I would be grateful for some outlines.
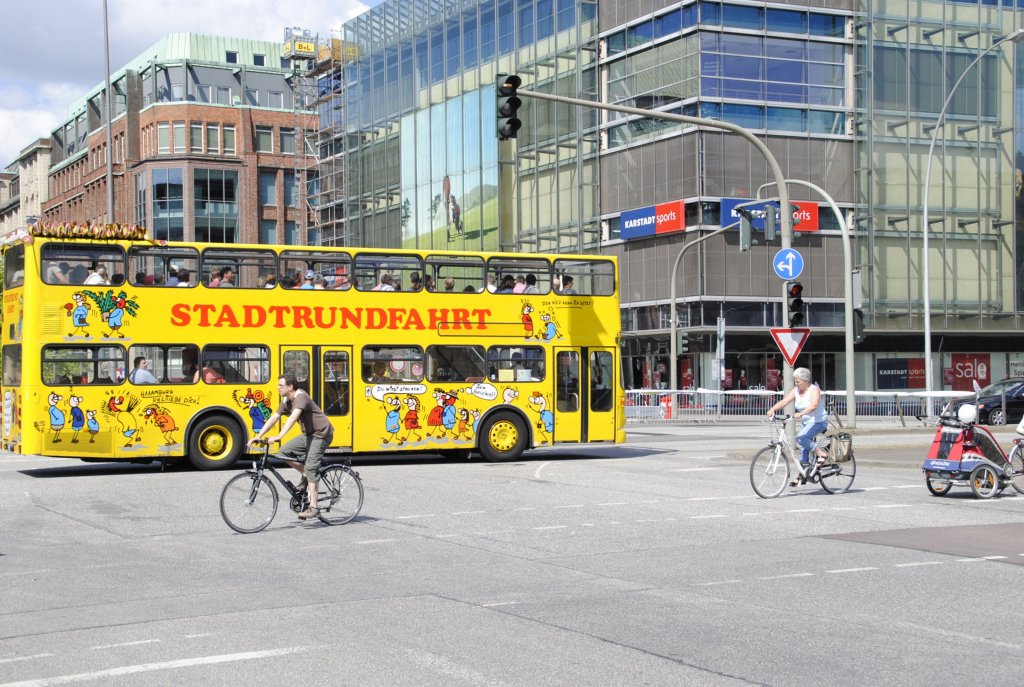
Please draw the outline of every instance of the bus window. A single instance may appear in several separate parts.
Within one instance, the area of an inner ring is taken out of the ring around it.
[[[310,369],[310,356],[307,351],[299,350],[288,350],[283,353],[282,367],[284,375],[290,375],[295,377],[299,388],[303,390],[308,394],[310,391],[309,381]]]
[[[396,383],[419,382],[423,380],[423,353],[420,347],[376,346],[363,348],[362,368],[364,381],[377,384],[386,383]]]
[[[544,348],[537,346],[493,346],[488,349],[488,376],[490,380],[501,382],[519,382],[542,381],[545,377],[545,365]]]
[[[607,351],[591,351],[590,356],[590,389],[589,393],[591,410],[605,412],[612,410],[614,400],[611,387],[613,373],[612,362],[612,354]]]
[[[15,244],[6,249],[4,257],[4,284],[7,289],[19,287],[23,285],[24,281],[24,255],[25,249],[23,244]]]
[[[557,410],[563,412],[579,412],[579,354],[574,351],[563,351],[558,353],[556,362],[557,378],[557,396],[556,400]]]
[[[63,243],[49,243],[42,247],[40,256],[43,280],[49,284],[70,284],[81,285],[88,284],[119,286],[125,283],[125,259],[123,250],[117,246],[90,245]],[[96,271],[101,265],[107,273],[107,280],[97,280],[95,276]]]
[[[2,352],[3,370],[2,382],[4,386],[20,386],[21,382],[21,367],[22,357],[21,344],[5,345]]]
[[[570,278],[572,293],[582,295],[612,295],[615,291],[615,276],[614,265],[611,261],[603,260],[573,260],[557,259],[554,263],[555,279],[565,285]]]
[[[203,347],[200,375],[204,382],[211,384],[221,383],[238,384],[246,383],[255,384],[266,384],[270,378],[270,362],[269,349],[265,346],[212,346]]]
[[[264,288],[267,274],[278,274],[277,255],[271,250],[248,250],[209,248],[202,252],[202,264],[198,280],[209,286],[247,288]],[[264,281],[261,285],[261,277]]]
[[[286,288],[303,288],[306,274],[311,271],[314,275],[314,282],[307,288],[344,289],[349,288],[349,276],[351,272],[351,257],[345,253],[322,251],[289,251],[280,253],[280,273],[275,281]]]
[[[198,274],[199,264],[199,255],[197,250],[192,248],[176,248],[156,246],[136,246],[130,248],[128,254],[128,280],[134,286],[165,286],[172,287],[182,285],[181,276],[186,276],[184,283],[188,286],[192,275]]]
[[[424,270],[423,265],[419,257],[370,254],[361,254],[356,256],[354,266],[354,276],[356,281],[357,289],[364,291],[395,291],[410,290],[414,282],[413,275],[421,278]]]
[[[81,346],[52,345],[43,347],[42,356],[42,375],[43,383],[49,386],[78,385],[102,385],[119,384],[125,379],[126,361],[125,351],[121,346],[111,345]]]
[[[349,413],[349,371],[348,353],[343,351],[329,351],[324,354],[323,406],[324,413],[329,416],[343,416]]]
[[[426,271],[424,280],[427,290],[445,293],[477,293],[482,292],[485,282],[484,278],[485,266],[482,258],[470,256],[429,255],[426,260]]]
[[[488,283],[493,278],[494,292],[504,294],[547,294],[551,289],[551,274],[550,265],[547,260],[535,258],[510,258],[502,257],[488,259],[487,268]],[[490,285],[487,290],[492,290]]]
[[[483,346],[460,346],[445,345],[441,346],[429,346],[426,350],[427,374],[427,380],[431,382],[478,382],[483,381],[487,372],[485,353]]]

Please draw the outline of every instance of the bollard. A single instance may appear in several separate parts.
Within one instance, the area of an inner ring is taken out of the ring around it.
[[[668,420],[673,419],[672,399],[671,395],[664,395],[660,397],[660,403],[662,410],[662,418]]]

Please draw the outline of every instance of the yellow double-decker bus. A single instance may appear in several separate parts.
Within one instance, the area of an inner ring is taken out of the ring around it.
[[[148,241],[142,228],[124,225],[92,226],[46,224],[7,236],[3,245],[2,446],[6,451],[104,461],[186,459],[201,470],[227,466],[239,459],[246,439],[261,428],[278,405],[276,377],[293,374],[335,425],[333,452],[356,453],[413,451],[465,456],[475,450],[491,461],[512,460],[528,448],[557,444],[625,441],[625,414],[618,341],[620,321],[615,260],[591,256],[185,244]]]

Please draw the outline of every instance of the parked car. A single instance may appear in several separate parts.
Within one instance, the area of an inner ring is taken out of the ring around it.
[[[978,395],[977,411],[979,424],[998,425],[1007,425],[1008,419],[1017,422],[1024,414],[1024,377],[1014,377],[1001,380],[983,388]],[[974,403],[974,397],[962,399],[953,406],[954,414],[959,406],[968,403]],[[1002,403],[1002,398],[1004,390],[1006,406],[1004,411]]]

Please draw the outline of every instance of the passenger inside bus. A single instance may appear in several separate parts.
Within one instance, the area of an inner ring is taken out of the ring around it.
[[[202,370],[202,377],[204,382],[209,383],[225,383],[226,381],[225,377],[214,367],[214,362],[208,360],[204,362]]]

